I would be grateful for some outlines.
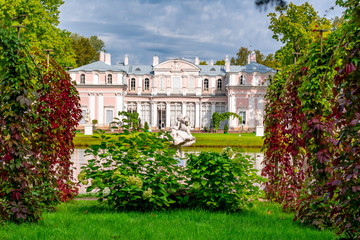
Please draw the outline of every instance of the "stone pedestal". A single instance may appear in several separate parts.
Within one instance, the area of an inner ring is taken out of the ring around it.
[[[93,128],[92,124],[85,124],[84,135],[93,135]]]
[[[264,126],[256,126],[256,136],[264,136]]]

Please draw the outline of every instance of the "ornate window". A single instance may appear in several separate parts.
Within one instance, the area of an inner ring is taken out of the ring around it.
[[[112,74],[108,74],[107,77],[107,84],[112,84]]]
[[[85,84],[85,74],[81,74],[80,77],[80,84]]]
[[[217,82],[217,91],[222,91],[222,79],[218,79]]]
[[[245,80],[244,75],[241,75],[240,78],[240,85],[245,85]]]
[[[131,112],[132,113],[137,112],[137,103],[133,102],[128,102],[127,107],[127,112]]]
[[[241,124],[245,125],[246,123],[246,111],[239,111],[239,114],[237,114],[241,117],[242,121],[240,121],[240,125]]]
[[[190,127],[194,128],[195,126],[195,104],[193,103],[190,103],[186,104],[186,117],[187,115],[190,119],[190,125],[191,123]]]
[[[203,84],[203,91],[209,91],[209,80],[208,79],[204,79]]]
[[[144,83],[144,90],[149,90],[150,82],[151,81],[147,78],[145,78]]]
[[[150,103],[142,103],[141,106],[141,113],[140,120],[141,118],[141,123],[144,127],[145,122],[147,122],[150,126],[150,113],[151,115],[150,107]]]
[[[130,90],[135,90],[135,85],[136,83],[135,78],[132,78],[130,81]]]

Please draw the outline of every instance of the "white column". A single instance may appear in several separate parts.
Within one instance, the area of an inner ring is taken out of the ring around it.
[[[235,95],[234,93],[230,93],[228,97],[229,97],[229,102],[228,100],[229,107],[228,105],[229,112],[237,113],[236,112],[236,100]],[[230,117],[229,122],[229,128],[232,129],[230,128],[234,128],[238,125],[236,124],[238,120],[232,117]]]
[[[211,102],[211,117],[215,111],[215,102]]]
[[[94,118],[95,120],[95,97],[94,93],[90,93],[88,94],[89,96],[89,103],[90,119],[90,123]]]
[[[124,93],[116,93],[115,96],[116,99],[114,100],[116,101],[115,104],[115,117],[119,117],[118,113],[122,111],[124,111]]]
[[[249,104],[248,119],[247,124],[249,128],[254,128],[255,126],[255,121],[254,117],[255,113],[255,100],[253,95],[251,93],[249,96]]]
[[[98,119],[98,124],[101,125],[104,123],[104,98],[103,93],[99,93],[97,94],[98,96],[98,117],[97,121]]]
[[[141,102],[139,101],[135,102],[137,103],[137,111],[139,114],[140,119],[142,116],[141,106]]]
[[[150,126],[156,128],[158,127],[157,112],[157,103],[155,101],[151,101],[151,121]]]
[[[170,103],[168,102],[166,102],[166,126],[165,124],[166,128],[169,128],[171,124],[170,121]]]
[[[186,116],[186,102],[182,102],[182,116]],[[190,117],[190,116],[189,115],[189,117]]]
[[[142,89],[143,85],[142,87],[143,83],[142,82],[142,78],[140,75],[138,78],[138,93],[136,94],[141,95]]]
[[[123,84],[123,74],[119,73],[117,75],[117,84],[119,85]]]
[[[199,129],[200,127],[200,121],[201,113],[200,102],[196,102],[195,105],[195,128]]]

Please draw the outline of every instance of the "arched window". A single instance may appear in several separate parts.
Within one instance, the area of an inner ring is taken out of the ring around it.
[[[81,74],[80,77],[80,84],[85,84],[85,74]]]
[[[218,79],[217,82],[217,91],[222,91],[222,79]]]
[[[204,79],[203,84],[203,91],[208,91],[209,89],[209,80],[208,79]]]
[[[130,81],[130,90],[135,90],[135,78],[132,78]]]
[[[149,90],[150,82],[148,78],[145,78],[144,83],[144,90]]]
[[[240,85],[245,85],[245,80],[244,75],[241,75],[240,78]]]
[[[107,84],[112,84],[112,74],[108,74],[107,79]]]

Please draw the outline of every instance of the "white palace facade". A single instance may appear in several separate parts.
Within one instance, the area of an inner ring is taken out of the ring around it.
[[[210,127],[211,118],[213,113],[233,112],[242,116],[242,121],[235,119],[229,119],[228,123],[230,130],[243,131],[253,131],[257,126],[262,125],[264,102],[264,96],[268,85],[275,73],[274,69],[267,67],[256,62],[255,52],[249,55],[248,64],[244,66],[232,66],[227,56],[225,60],[225,65],[215,65],[211,62],[207,65],[199,65],[199,58],[195,58],[194,62],[182,59],[173,59],[160,62],[158,56],[154,56],[152,65],[130,65],[128,55],[125,56],[124,63],[111,65],[110,53],[100,52],[100,60],[69,71],[72,80],[76,82],[76,87],[80,95],[83,118],[80,123],[80,128],[84,127],[86,114],[92,120],[97,120],[97,126],[101,128],[107,128],[120,111],[138,112],[142,123],[147,122],[152,130],[163,129],[169,129],[175,121],[178,115],[189,116],[191,121],[191,129],[196,130],[204,130]]]

